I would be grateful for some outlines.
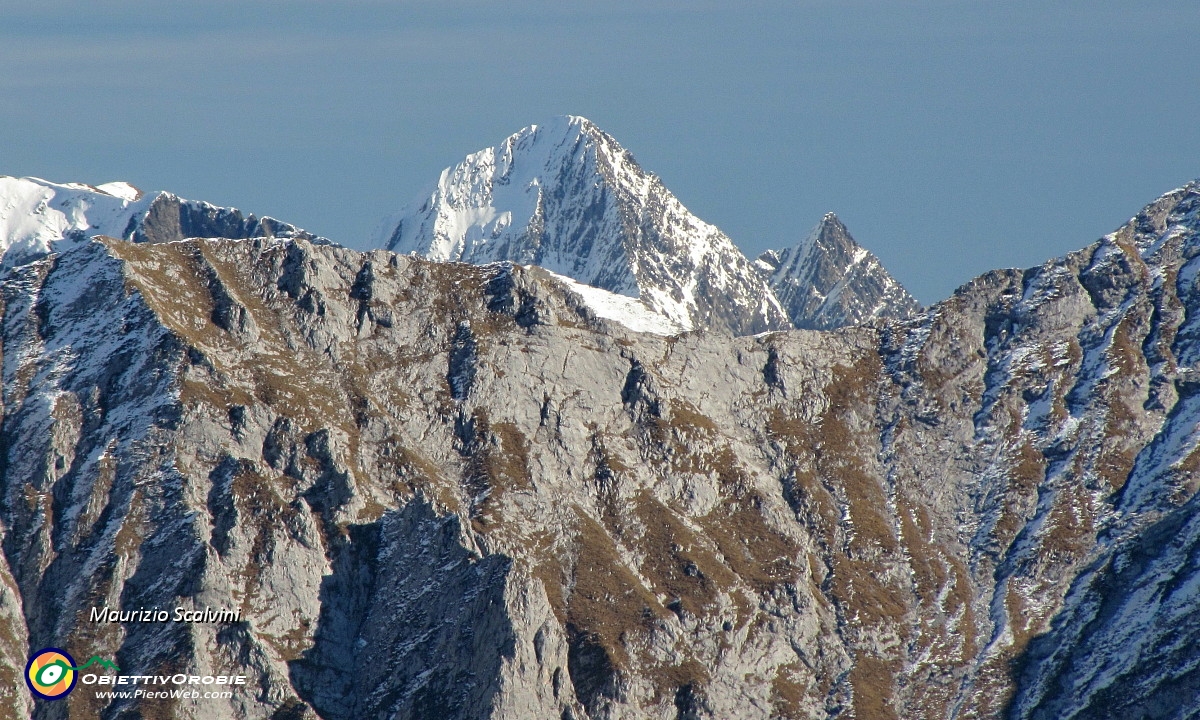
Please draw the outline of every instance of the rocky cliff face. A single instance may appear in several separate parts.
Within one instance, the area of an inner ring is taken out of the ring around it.
[[[840,220],[830,212],[799,245],[783,250],[768,250],[754,264],[767,280],[795,327],[803,329],[830,329],[859,324],[880,317],[903,318],[919,310],[919,304],[886,270],[876,256],[856,243]]]
[[[9,717],[416,718],[1191,718],[1200,716],[1200,531],[1196,492],[1200,477],[1200,185],[1169,193],[1100,243],[1034,270],[989,273],[912,319],[829,332],[794,331],[736,338],[712,334],[641,335],[604,319],[546,270],[518,266],[441,264],[380,251],[364,254],[296,239],[89,242],[10,272],[3,284],[2,532],[0,670],[16,686],[29,648],[64,646],[77,656],[113,654],[126,674],[206,670],[250,675],[231,701],[120,701],[103,707],[78,690],[64,702],[3,706]],[[243,610],[239,624],[90,624],[88,607],[230,606]]]

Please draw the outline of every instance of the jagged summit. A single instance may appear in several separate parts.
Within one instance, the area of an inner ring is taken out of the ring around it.
[[[399,252],[418,254],[434,260],[484,263],[503,260],[538,265],[591,286],[640,299],[647,307],[686,328],[723,329],[742,335],[791,327],[777,300],[746,258],[722,231],[692,215],[663,185],[657,177],[643,170],[626,149],[584,117],[565,116],[520,130],[497,145],[469,155],[461,163],[443,171],[436,185],[422,200],[385,221],[373,244]]]
[[[725,329],[741,335],[791,327],[829,329],[880,317],[904,316],[920,306],[871,254],[857,245],[835,215],[828,213],[810,236],[795,249],[768,252],[752,264],[722,231],[692,215],[654,175],[643,170],[627,150],[586,118],[562,115],[542,125],[530,126],[444,170],[437,183],[421,200],[384,221],[373,245],[441,261],[458,261],[481,264],[500,260],[539,265],[585,284],[639,299],[650,309],[689,329]]]
[[[511,228],[514,219],[526,220],[545,215],[546,205],[557,199],[546,195],[556,189],[560,200],[566,191],[583,191],[593,179],[615,185],[640,184],[642,172],[630,154],[585,117],[557,116],[545,124],[531,125],[506,138],[500,145],[469,154],[460,164],[442,171],[435,189],[424,198],[417,209],[407,207],[383,222],[375,244],[403,252],[415,252],[437,261],[488,261],[504,253],[507,260],[535,262],[553,270],[579,269],[577,249],[562,241],[546,248],[539,237],[514,237],[511,230],[524,231],[529,227]],[[620,288],[609,281],[610,290],[636,296],[636,282]],[[555,264],[554,249],[565,249],[568,268]],[[583,186],[563,187],[564,181],[583,180]],[[599,177],[584,177],[588,172]]]
[[[840,219],[832,212],[826,214],[804,240],[792,248],[766,251],[755,261],[755,266],[764,276],[797,328],[827,329],[856,324],[878,317],[902,317],[920,308],[919,304],[886,270],[876,256],[856,243]]]
[[[292,225],[265,216],[243,215],[239,210],[180,198],[168,192],[144,192],[127,182],[111,182],[96,186],[78,183],[56,183],[33,177],[0,176],[0,267],[11,268],[55,252],[61,252],[98,234],[138,242],[161,242],[193,237],[302,237],[311,241],[325,241]]]

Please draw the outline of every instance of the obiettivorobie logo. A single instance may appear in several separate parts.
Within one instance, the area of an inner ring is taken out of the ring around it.
[[[53,701],[67,697],[78,685],[94,686],[95,696],[101,700],[174,699],[232,699],[236,686],[246,686],[248,678],[243,675],[194,675],[187,673],[177,673],[169,675],[123,675],[113,661],[94,656],[77,667],[74,658],[65,650],[58,648],[44,648],[31,656],[26,667],[25,678],[31,693],[42,700]],[[82,672],[94,665],[99,666],[90,672]]]
[[[29,659],[25,672],[26,683],[34,696],[51,701],[65,698],[74,688],[78,680],[78,672],[91,666],[97,664],[119,673],[119,669],[113,662],[94,656],[81,666],[75,666],[75,659],[64,650],[56,648],[44,648],[36,653]]]

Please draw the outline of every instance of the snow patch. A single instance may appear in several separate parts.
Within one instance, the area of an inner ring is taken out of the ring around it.
[[[141,197],[142,193],[139,189],[128,183],[120,181],[95,186],[97,190],[129,202],[135,201]]]
[[[551,276],[565,285],[568,290],[582,299],[585,304],[595,315],[604,319],[616,322],[634,331],[666,336],[676,335],[691,329],[687,326],[652,310],[639,300],[580,283],[570,278],[547,270]]]

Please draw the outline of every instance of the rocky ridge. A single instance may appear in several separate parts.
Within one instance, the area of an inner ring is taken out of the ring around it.
[[[1200,184],[1168,194],[1098,244],[1033,269],[989,272],[914,318],[828,332],[792,331],[749,337],[638,334],[600,316],[549,271],[504,263],[479,267],[281,239],[86,242],[12,270],[0,286],[3,384],[0,605],[0,671],[17,686],[28,649],[50,645],[113,656],[126,673],[207,670],[251,675],[230,701],[120,701],[104,706],[80,691],[61,703],[0,707],[3,717],[398,718],[1196,718],[1199,714],[1200,499]],[[88,607],[223,606],[234,602],[244,614],[233,626],[87,623]]]

